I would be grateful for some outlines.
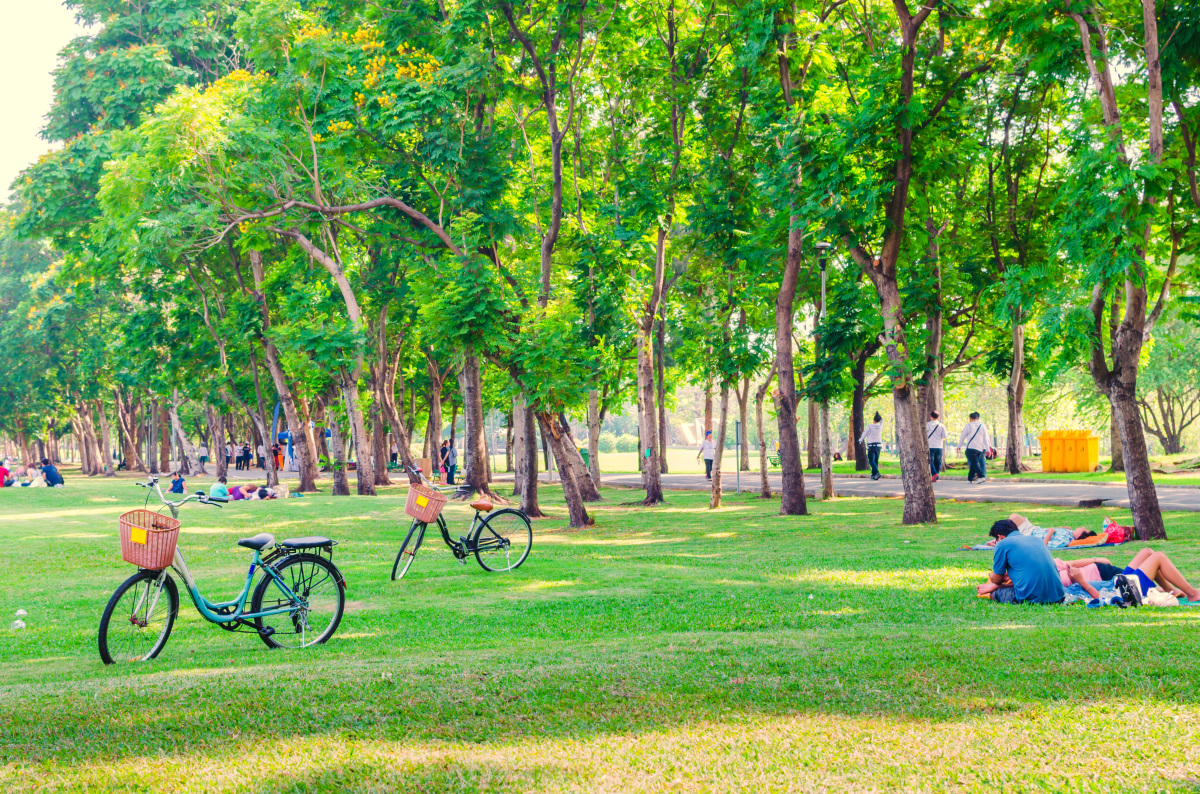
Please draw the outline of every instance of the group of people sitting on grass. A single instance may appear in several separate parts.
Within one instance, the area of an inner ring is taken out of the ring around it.
[[[209,499],[215,499],[235,501],[248,500],[263,500],[287,497],[288,491],[286,484],[280,483],[272,487],[254,484],[236,485],[230,488],[227,482],[227,478],[222,476],[210,486],[208,493]],[[175,472],[172,477],[169,493],[178,494],[186,494],[186,481],[182,472]]]
[[[43,458],[40,467],[19,465],[6,458],[0,464],[0,487],[64,487],[65,484],[61,474],[48,458]]]
[[[1146,548],[1139,551],[1126,566],[1114,565],[1108,558],[1096,557],[1077,560],[1062,560],[1051,556],[1051,536],[1034,534],[1028,530],[1029,521],[1017,513],[995,523],[989,532],[995,546],[992,569],[987,582],[976,587],[978,596],[1006,604],[1032,603],[1051,604],[1083,602],[1092,608],[1108,605],[1127,607],[1146,603],[1163,606],[1200,601],[1200,591],[1191,585],[1165,553]],[[1077,540],[1076,529],[1069,533]]]
[[[209,489],[208,495],[210,499],[227,499],[232,501],[277,499],[288,495],[288,487],[282,483],[269,487],[265,485],[248,484],[229,488],[226,477],[220,477]]]

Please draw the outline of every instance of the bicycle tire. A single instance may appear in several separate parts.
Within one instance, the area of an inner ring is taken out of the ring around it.
[[[491,513],[482,519],[470,542],[477,561],[484,570],[491,572],[499,572],[515,570],[527,559],[532,547],[532,528],[528,517],[520,510],[505,508]]]
[[[396,581],[404,577],[408,571],[423,540],[425,530],[427,526],[418,521],[414,520],[405,539],[398,552],[393,566],[391,580]],[[413,548],[406,553],[411,542]],[[414,541],[414,533],[416,533],[416,537]]]
[[[300,648],[325,643],[337,629],[344,612],[345,602],[344,580],[340,572],[332,562],[322,556],[301,553],[289,556],[274,567],[296,595],[309,600],[308,609],[294,609],[290,612],[252,619],[260,637],[269,648]],[[280,590],[273,577],[265,572],[253,595],[251,611],[255,612],[296,603]],[[308,637],[313,615],[321,615],[317,620],[326,621],[312,638]],[[288,640],[298,636],[298,643]],[[322,596],[320,602],[315,599],[318,595]]]
[[[161,651],[169,638],[179,607],[179,593],[174,581],[168,573],[156,597],[154,585],[160,572],[139,571],[129,577],[114,591],[103,612],[98,632],[98,648],[101,659],[105,664],[145,662],[155,658]],[[143,631],[153,626],[158,628],[147,632]],[[165,594],[167,603],[162,603]]]

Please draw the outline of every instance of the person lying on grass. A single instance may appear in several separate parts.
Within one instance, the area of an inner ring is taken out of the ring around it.
[[[989,595],[993,601],[1006,604],[1027,603],[1060,603],[1066,595],[1055,562],[1044,542],[1019,532],[1016,523],[1009,518],[994,523],[989,533],[996,541],[992,572],[987,583],[978,587],[976,592],[981,596]]]
[[[1017,513],[1012,513],[1008,519],[1014,523],[1021,534],[1040,539],[1051,549],[1060,549],[1067,548],[1073,541],[1097,536],[1096,532],[1080,527],[1073,529],[1067,527],[1051,528],[1044,528],[1036,526],[1025,517]],[[997,539],[988,541],[983,545],[995,546]]]
[[[1125,576],[1131,583],[1136,581],[1143,597],[1156,585],[1174,597],[1194,601],[1200,600],[1200,591],[1191,585],[1165,553],[1146,548],[1139,551],[1124,569],[1112,564],[1108,558],[1100,557],[1066,561],[1052,557],[1063,586],[1078,585],[1093,599],[1100,599],[1100,590],[1114,589],[1114,582],[1118,576]],[[977,586],[977,595],[987,596],[1003,588],[1014,586],[1011,579],[1004,577],[997,583],[994,573],[987,583]]]

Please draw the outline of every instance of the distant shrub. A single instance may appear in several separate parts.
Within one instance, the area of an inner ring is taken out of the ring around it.
[[[598,436],[598,450],[602,453],[612,453],[617,451],[618,447],[617,438],[613,433],[603,432]]]
[[[638,438],[633,435],[621,435],[615,439],[616,452],[637,452],[638,446]]]

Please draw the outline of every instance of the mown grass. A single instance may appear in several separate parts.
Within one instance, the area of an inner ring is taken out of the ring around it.
[[[940,501],[938,526],[901,528],[899,500],[846,500],[814,505],[810,517],[779,517],[778,502],[729,495],[722,511],[708,511],[704,493],[671,492],[667,506],[649,509],[625,505],[637,492],[606,489],[592,531],[565,530],[562,501],[551,487],[542,491],[553,518],[535,523],[535,550],[526,565],[512,575],[486,574],[473,563],[461,567],[438,545],[418,557],[409,579],[393,584],[387,576],[405,522],[400,488],[374,499],[318,497],[185,510],[184,547],[206,593],[235,592],[249,559],[235,539],[262,530],[286,536],[324,532],[340,541],[335,558],[349,580],[349,610],[329,645],[301,653],[271,652],[253,635],[229,634],[202,621],[186,601],[163,656],[146,666],[103,668],[95,651],[96,627],[106,598],[129,572],[117,550],[115,516],[140,502],[131,482],[70,479],[68,489],[0,491],[0,533],[5,561],[0,607],[6,617],[24,607],[28,629],[0,633],[0,781],[8,790],[348,791],[624,791],[951,790],[1194,791],[1200,778],[1200,673],[1195,662],[1199,609],[1088,610],[1081,607],[1003,607],[973,597],[991,555],[953,551],[1011,507]],[[1189,576],[1200,574],[1200,514],[1172,514],[1166,549]],[[1052,523],[1095,524],[1100,512],[1026,506],[1021,511]],[[454,525],[466,526],[466,507],[450,506]],[[1122,562],[1138,548],[1105,549]]]

